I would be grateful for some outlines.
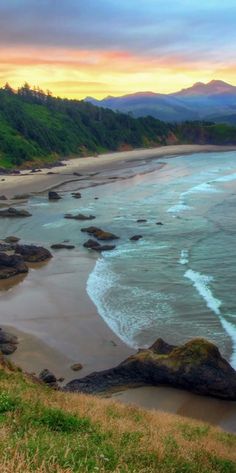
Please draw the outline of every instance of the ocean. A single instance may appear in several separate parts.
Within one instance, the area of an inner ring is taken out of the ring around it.
[[[68,240],[80,248],[80,253],[91,254],[81,246],[88,236],[80,231],[81,227],[89,226],[91,222],[81,222],[63,219],[66,212],[90,214],[97,216],[92,224],[114,233],[121,238],[114,242],[116,249],[98,256],[87,282],[87,293],[97,308],[99,314],[114,332],[128,345],[135,348],[149,346],[160,336],[169,343],[178,344],[195,337],[204,337],[216,343],[224,355],[236,369],[236,247],[235,243],[236,229],[235,209],[236,205],[236,152],[221,153],[204,153],[162,159],[163,168],[147,173],[151,164],[147,162],[133,170],[137,172],[135,177],[83,190],[82,199],[74,200],[68,192],[61,201],[49,203],[46,195],[32,197],[27,207],[33,214],[32,218],[15,221],[1,220],[0,238],[9,235],[19,235],[23,241],[47,245]],[[75,251],[69,254],[75,265],[79,264],[79,252]],[[143,235],[136,243],[129,240],[135,234]],[[69,294],[76,301],[76,289]],[[138,224],[139,218],[146,221]],[[66,273],[66,258],[63,269]],[[78,315],[80,310],[80,305],[78,300]]]

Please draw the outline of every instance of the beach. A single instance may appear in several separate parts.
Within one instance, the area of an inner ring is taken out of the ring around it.
[[[66,183],[75,182],[79,181],[81,188],[107,182],[111,174],[116,173],[119,178],[119,173],[137,164],[146,160],[150,161],[153,159],[202,152],[207,152],[228,151],[236,149],[236,147],[230,146],[202,145],[174,145],[172,146],[166,146],[150,149],[141,149],[130,151],[117,152],[83,158],[76,158],[65,160],[65,166],[54,167],[49,170],[41,168],[41,172],[33,173],[30,171],[22,171],[22,175],[4,175],[0,181],[0,186],[1,194],[3,194],[9,199],[18,194],[36,193],[41,193],[51,189],[57,188]],[[100,176],[91,176],[91,173],[101,173]],[[74,176],[75,173],[82,173],[82,176]],[[48,174],[48,172],[53,173],[55,174]]]
[[[38,374],[42,369],[47,368],[53,371],[57,377],[63,377],[65,381],[114,366],[133,353],[136,349],[117,336],[97,311],[97,306],[88,295],[87,281],[97,262],[97,254],[86,253],[77,246],[71,253],[64,250],[54,253],[51,261],[37,268],[32,268],[28,276],[15,284],[9,280],[0,294],[1,311],[0,318],[0,325],[19,336],[19,347],[11,359],[25,370]],[[146,174],[163,169],[167,158],[195,153],[211,153],[231,151],[236,148],[199,145],[181,145],[109,154],[93,157],[81,158],[65,161],[66,166],[50,169],[54,174],[48,174],[48,168],[36,173],[23,171],[21,175],[5,175],[0,183],[0,193],[5,195],[10,200],[1,203],[17,206],[20,201],[11,200],[15,194],[32,194],[37,200],[32,204],[37,212],[47,209],[45,200],[38,202],[37,195],[46,193],[48,189],[55,189],[65,196],[73,190],[80,191],[92,189],[92,197],[100,199],[105,185],[117,191],[120,181],[127,181],[127,188],[130,178],[134,184]],[[199,409],[199,402],[207,413],[209,400],[179,391],[163,388],[146,388],[145,396],[139,395],[137,390],[116,397],[122,401],[137,402],[151,408],[163,408],[184,415],[194,416],[194,405]],[[213,412],[204,420],[221,425],[231,431],[234,421],[224,422],[228,415],[233,419],[236,411],[235,403],[224,403],[224,419],[217,417],[219,404],[212,402]],[[56,242],[61,241],[61,228],[56,221],[52,237]],[[76,373],[71,370],[73,363],[82,363],[83,369]],[[45,246],[47,243],[47,231],[52,230],[49,219],[45,226]],[[63,239],[70,238],[70,227],[64,229]],[[32,242],[37,243],[36,231],[32,228]],[[231,349],[229,339],[225,344],[226,354]],[[168,393],[169,405],[161,402]],[[149,399],[157,396],[159,400],[155,405]],[[19,226],[19,230],[24,236],[24,228]],[[72,297],[76,292],[77,298]],[[189,410],[190,403],[193,409]]]

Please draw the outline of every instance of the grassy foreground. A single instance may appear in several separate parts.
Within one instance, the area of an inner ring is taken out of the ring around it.
[[[34,382],[18,370],[2,361],[0,367],[0,473],[27,473],[31,472],[50,473],[90,472],[175,473],[236,473],[236,437],[202,423],[186,420],[178,416],[162,413],[146,411],[135,407],[127,407],[113,401],[101,399],[90,396],[57,392]]]

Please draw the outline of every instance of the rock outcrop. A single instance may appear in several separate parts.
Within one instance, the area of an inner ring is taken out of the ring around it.
[[[20,245],[14,242],[15,238],[11,237],[12,242],[7,243],[7,241],[0,243],[0,279],[7,279],[15,276],[21,274],[27,273],[29,269],[27,263],[36,263],[43,262],[47,260],[52,257],[51,253],[46,249],[42,247],[33,245]]]
[[[68,213],[64,215],[64,218],[68,219],[72,219],[81,221],[92,220],[96,218],[95,216],[91,215],[87,216],[82,214],[73,215],[73,214]]]
[[[32,216],[27,210],[23,209],[16,209],[12,207],[10,207],[10,208],[2,210],[0,210],[0,217],[11,218],[29,217]]]
[[[114,245],[103,245],[99,244],[96,240],[90,239],[86,242],[85,242],[83,246],[88,249],[91,249],[99,252],[106,251],[110,251],[115,249],[117,247]]]
[[[130,240],[131,241],[137,241],[142,238],[143,238],[142,235],[135,235],[131,237]]]
[[[48,194],[48,199],[51,200],[60,200],[62,198],[57,192],[53,191],[49,191]]]
[[[180,388],[200,394],[230,400],[236,400],[236,372],[230,365],[221,355],[218,349],[215,345],[204,339],[194,339],[178,347],[170,346],[160,339],[153,346],[148,349],[139,350],[137,354],[131,356],[119,365],[114,368],[99,372],[93,373],[83,378],[73,380],[66,385],[65,390],[88,393],[101,393],[113,388],[121,386],[148,385],[156,386],[161,385],[168,385],[176,388]]]
[[[31,263],[36,263],[43,262],[51,258],[52,256],[50,252],[50,251],[43,247],[32,245],[21,245],[17,244],[16,246],[15,244],[15,252],[17,255],[21,255],[23,257],[24,261]]]
[[[51,249],[58,250],[62,249],[66,249],[70,250],[75,248],[75,246],[73,245],[62,243],[55,243],[57,244],[52,244],[51,247]]]
[[[82,232],[86,232],[99,240],[107,241],[117,239],[119,239],[119,237],[114,234],[103,230],[97,227],[91,226],[92,227],[82,228],[81,230]]]
[[[22,256],[16,255],[17,254],[9,255],[5,253],[1,252],[0,253],[0,280],[3,279],[7,279],[11,277],[13,277],[17,275],[27,273],[28,271],[28,267],[25,262]]]
[[[14,353],[17,348],[18,340],[16,336],[9,333],[5,331],[0,328],[0,352],[4,355],[9,355],[13,353]]]

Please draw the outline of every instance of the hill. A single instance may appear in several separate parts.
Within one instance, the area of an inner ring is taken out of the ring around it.
[[[17,472],[31,473],[90,473],[94,472],[135,473],[217,473],[235,473],[236,459],[236,437],[205,424],[170,414],[145,410],[130,406],[122,405],[114,401],[97,398],[91,395],[71,394],[53,390],[45,386],[32,377],[26,375],[6,361],[0,356],[0,412],[1,428],[0,450],[1,454],[0,461],[1,472],[9,473]]]
[[[108,97],[100,101],[90,98],[85,99],[98,106],[108,107],[113,110],[117,110],[121,112],[130,113],[135,117],[145,116],[150,115],[161,120],[172,122],[190,120],[208,120],[215,116],[223,117],[221,122],[225,122],[225,117],[236,112],[236,87],[225,82],[214,80],[206,84],[199,82],[195,84],[191,87],[171,94],[161,94],[149,92],[132,94],[121,97]]]
[[[88,102],[56,98],[49,93],[45,93],[39,89],[32,89],[26,84],[15,93],[8,85],[0,90],[0,168],[10,168],[18,166],[39,166],[54,162],[59,158],[63,158],[75,156],[84,156],[109,151],[121,151],[127,149],[153,147],[162,145],[182,143],[211,144],[223,145],[236,144],[236,127],[229,125],[216,125],[212,122],[188,121],[182,124],[176,124],[166,123],[150,116],[136,119],[124,113],[117,113],[107,108],[98,107]],[[176,111],[176,118],[181,115],[180,111]]]

